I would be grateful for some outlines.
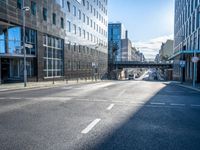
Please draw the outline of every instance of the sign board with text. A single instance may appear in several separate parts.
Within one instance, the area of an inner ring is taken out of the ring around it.
[[[180,67],[184,68],[186,64],[186,61],[181,60],[180,63]]]

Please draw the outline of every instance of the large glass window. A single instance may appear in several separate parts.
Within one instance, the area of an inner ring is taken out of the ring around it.
[[[46,37],[47,41],[50,41],[46,44],[43,44],[44,47],[45,45],[44,58],[44,71],[45,77],[51,78],[54,77],[59,77],[63,75],[63,43],[64,43],[63,40],[52,36],[44,35]]]
[[[6,53],[5,44],[6,40],[5,42],[5,34],[6,33],[2,32],[0,34],[0,53]]]
[[[21,38],[22,40],[21,35],[22,35],[21,28],[19,27],[12,27],[8,29],[8,52],[11,54],[15,53],[16,54],[20,54],[22,53],[22,49],[20,47],[22,43]]]
[[[32,15],[36,15],[36,3],[33,1],[31,1],[31,11]]]
[[[31,29],[26,28],[25,35],[25,39],[26,43],[32,45],[32,48],[26,48],[26,54],[31,55],[35,55],[36,53],[36,47],[37,39],[36,41],[37,34],[36,36],[36,31]]]
[[[22,0],[17,0],[17,8],[21,9],[22,7]]]

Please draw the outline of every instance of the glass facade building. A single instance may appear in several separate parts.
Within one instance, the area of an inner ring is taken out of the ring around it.
[[[113,61],[122,61],[122,39],[126,39],[126,30],[124,26],[122,25],[124,24],[118,23],[109,23],[108,28],[108,55],[109,63],[113,63]]]
[[[192,81],[194,76],[194,72],[197,76],[196,81],[200,83],[200,62],[198,62],[195,70],[197,70],[196,72],[192,69],[194,69],[194,64],[192,61],[192,56],[196,56],[200,58],[200,9],[200,1],[198,0],[175,0],[175,14],[174,35],[174,56],[172,57],[174,60],[174,79],[178,80],[187,81]],[[185,62],[185,66],[181,67],[181,62]]]
[[[41,80],[48,80],[54,78],[61,79],[65,78],[69,79],[74,78],[93,78],[94,76],[101,77],[107,72],[107,30],[108,26],[107,5],[107,0],[43,0],[39,1],[35,0],[25,0],[25,6],[30,7],[30,11],[26,12],[25,23],[26,28],[25,33],[25,43],[32,45],[32,49],[26,48],[27,62],[28,80],[40,81]],[[23,80],[23,54],[22,44],[23,46],[22,14],[23,0],[0,0],[0,76],[1,82]]]

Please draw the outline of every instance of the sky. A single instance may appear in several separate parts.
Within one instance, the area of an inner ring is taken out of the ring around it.
[[[134,46],[139,50],[144,53],[145,57],[148,59],[154,59],[160,48],[162,42],[166,42],[167,39],[173,39],[174,15],[174,0],[108,0],[108,12],[109,22],[119,22],[123,23],[125,27],[128,31],[129,39],[133,42],[133,46]]]

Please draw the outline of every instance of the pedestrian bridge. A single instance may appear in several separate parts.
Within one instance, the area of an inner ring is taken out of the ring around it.
[[[124,68],[159,68],[168,69],[173,68],[173,64],[171,63],[158,63],[148,62],[132,61],[117,61],[112,65],[116,66],[114,67],[119,69]]]

